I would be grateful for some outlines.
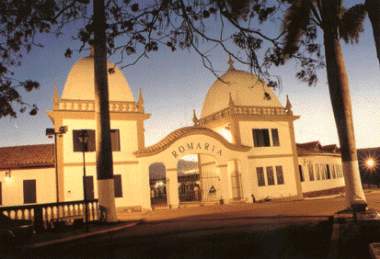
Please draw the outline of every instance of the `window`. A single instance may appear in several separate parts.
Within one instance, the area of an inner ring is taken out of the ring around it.
[[[315,180],[314,175],[313,165],[310,163],[309,162],[308,167],[309,179],[310,181],[314,181]]]
[[[2,184],[0,181],[0,205],[2,205]]]
[[[279,136],[278,131],[278,129],[271,129],[272,143],[273,146],[280,146]]]
[[[316,178],[317,180],[321,180],[321,177],[319,167],[317,163],[315,166]]]
[[[266,167],[267,177],[268,186],[269,185],[273,185],[275,184],[274,177],[273,167]]]
[[[23,180],[23,192],[24,204],[35,203],[36,203],[36,180]]]
[[[90,201],[94,199],[94,185],[93,176],[86,176],[83,178],[85,189],[85,199],[88,201]]]
[[[122,190],[122,186],[121,175],[114,175],[114,185],[115,197],[123,197]]]
[[[256,147],[266,147],[270,146],[269,131],[268,129],[253,129],[253,133],[254,145]]]
[[[332,176],[334,179],[337,178],[336,170],[334,169],[336,169],[334,165],[331,165],[332,172]]]
[[[325,166],[324,168],[322,164],[319,164],[320,171],[322,176],[322,180],[325,180],[326,178],[326,173]]]
[[[301,182],[304,182],[305,178],[304,180],[304,174],[303,170],[302,165],[297,166],[299,167],[299,171],[300,179]]]
[[[111,129],[111,139],[112,151],[120,151],[120,134],[119,129]]]
[[[95,130],[87,129],[83,130],[73,130],[73,142],[74,152],[94,152],[96,149],[96,147]],[[111,129],[110,133],[111,137],[111,141],[112,151],[120,151],[120,136],[119,129]],[[85,131],[87,136],[87,145],[83,145],[81,141],[83,131]]]
[[[327,164],[325,165],[326,171],[327,176],[326,174],[327,178],[326,176],[327,179],[331,179],[331,177],[330,166]]]
[[[96,143],[95,140],[95,130],[83,129],[85,130],[73,130],[73,142],[74,152],[94,152]],[[87,145],[83,145],[83,142],[81,141],[84,133],[87,138]]]
[[[264,170],[263,167],[257,167],[256,170],[258,182],[258,186],[265,186]]]
[[[284,184],[284,182],[283,171],[282,166],[276,166],[275,169],[276,167],[276,172],[277,184]]]

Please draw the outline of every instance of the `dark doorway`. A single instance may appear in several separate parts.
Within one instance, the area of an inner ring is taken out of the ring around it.
[[[24,180],[23,183],[23,188],[24,204],[35,203],[36,203],[36,180]]]
[[[150,193],[151,201],[152,208],[157,207],[163,206],[167,206],[167,202],[166,181],[166,170],[165,166],[161,163],[155,163],[150,165],[149,170]]]
[[[85,198],[88,202],[89,201],[94,199],[94,189],[93,176],[87,176],[84,178],[85,192]]]

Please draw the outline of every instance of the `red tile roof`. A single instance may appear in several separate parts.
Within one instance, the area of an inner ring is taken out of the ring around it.
[[[298,154],[302,154],[321,153],[340,154],[340,149],[336,146],[338,145],[333,144],[322,146],[319,141],[311,141],[313,142],[299,143],[296,144]]]
[[[0,169],[14,169],[27,168],[50,167],[54,167],[54,144],[40,144],[38,145],[28,145],[22,146],[4,147],[0,147]]]

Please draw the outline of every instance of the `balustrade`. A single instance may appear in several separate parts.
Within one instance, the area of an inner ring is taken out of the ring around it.
[[[76,218],[80,218],[84,219],[85,208],[84,201],[70,201],[68,202],[50,203],[16,206],[0,207],[0,212],[12,219],[20,220],[28,220],[32,221],[36,228],[41,229],[46,229],[51,222],[62,221],[68,220]],[[86,202],[88,209],[88,222],[99,220],[99,209],[98,200],[92,200]]]
[[[228,107],[216,113],[207,116],[201,119],[200,118],[200,123],[204,123],[215,120],[219,119],[232,115],[248,115],[246,116],[255,115],[274,116],[276,115],[285,116],[289,115],[286,110],[285,108],[279,107],[266,107],[244,106],[231,106],[233,107]]]
[[[94,111],[95,109],[94,103],[93,101],[83,100],[69,100],[61,99],[58,105],[58,109],[64,111]],[[138,109],[137,103],[133,102],[123,102],[111,101],[109,105],[109,110],[112,112],[143,112]]]

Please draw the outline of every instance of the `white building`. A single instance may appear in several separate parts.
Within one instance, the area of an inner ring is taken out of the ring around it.
[[[145,113],[143,96],[140,91],[136,102],[122,72],[117,68],[109,77],[109,90],[116,203],[117,208],[135,208],[149,210],[158,205],[173,208],[189,202],[224,202],[261,200],[266,199],[295,199],[341,190],[344,186],[340,157],[336,146],[321,146],[317,141],[296,146],[293,121],[300,117],[293,114],[289,99],[283,106],[272,90],[252,74],[235,69],[230,62],[229,68],[220,80],[216,80],[207,93],[199,119],[194,113],[193,126],[177,129],[154,145],[144,146],[144,122],[151,114]],[[65,125],[69,131],[57,138],[57,162],[55,167],[54,145],[37,145],[0,148],[0,204],[4,206],[51,202],[83,200],[83,182],[87,183],[86,192],[89,199],[97,197],[95,149],[93,142],[95,127],[93,57],[89,56],[81,59],[74,65],[68,75],[61,97],[55,88],[52,109],[48,114],[56,130]],[[90,152],[85,153],[86,180],[83,181],[83,155],[76,140],[83,129],[89,130]]]

